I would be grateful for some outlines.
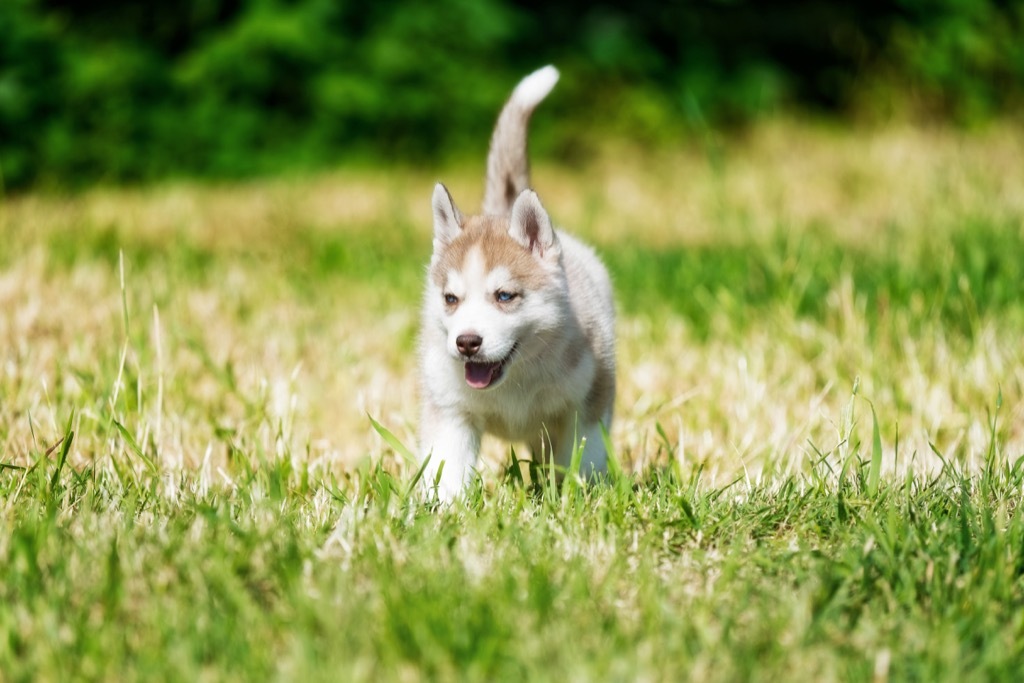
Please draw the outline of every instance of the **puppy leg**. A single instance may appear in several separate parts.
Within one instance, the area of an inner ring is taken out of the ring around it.
[[[572,424],[562,430],[556,443],[554,451],[556,465],[567,470],[571,465],[573,455],[577,448],[582,444],[583,449],[580,461],[580,474],[585,480],[594,481],[607,473],[607,454],[600,421],[581,424]]]
[[[443,502],[449,502],[462,493],[476,475],[475,467],[480,448],[481,432],[462,416],[456,415],[442,416],[432,414],[424,416],[421,443],[421,459],[430,458],[421,481],[424,488],[429,493],[433,493],[435,485],[438,498]]]

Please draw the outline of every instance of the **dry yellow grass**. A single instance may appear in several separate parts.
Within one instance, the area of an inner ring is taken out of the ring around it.
[[[424,263],[429,255],[429,196],[433,180],[443,178],[468,210],[482,190],[476,168],[342,172],[317,177],[220,186],[179,183],[141,190],[99,189],[71,197],[33,195],[6,200],[0,213],[0,363],[0,460],[23,464],[55,442],[71,409],[78,411],[73,461],[80,465],[124,453],[126,445],[108,426],[116,418],[167,468],[195,467],[230,481],[229,452],[283,454],[317,470],[340,470],[386,450],[365,417],[371,413],[411,446],[417,417],[413,347],[420,294],[418,272],[397,282],[394,269],[328,278],[312,271],[307,294],[295,285],[320,239],[353,234],[367,245],[383,239],[401,263]],[[744,472],[801,467],[813,453],[808,441],[826,450],[838,445],[854,379],[878,411],[891,467],[897,421],[901,464],[936,465],[929,444],[969,461],[985,453],[997,391],[1003,391],[1000,425],[1010,456],[1024,455],[1024,358],[1019,325],[984,315],[970,340],[937,326],[916,331],[902,310],[891,311],[885,335],[871,335],[863,303],[848,279],[835,282],[826,302],[827,320],[807,320],[769,308],[741,329],[724,319],[707,340],[696,339],[686,319],[665,312],[620,316],[620,382],[613,440],[624,459],[638,469],[666,457],[655,425],[661,424],[678,459],[705,466],[721,482]],[[959,230],[965,217],[983,216],[1020,227],[1024,213],[1024,135],[1018,126],[999,125],[971,133],[907,128],[843,131],[779,121],[707,150],[672,150],[651,154],[611,147],[580,169],[539,164],[533,178],[555,220],[607,249],[631,240],[655,246],[731,243],[757,249],[777,231],[813,231],[846,246],[882,251],[909,249]],[[125,336],[117,251],[127,243],[124,269],[130,328]],[[860,400],[856,433],[868,438],[870,408]],[[160,256],[183,246],[200,257],[186,264]],[[491,468],[506,451],[491,444]],[[136,263],[132,254],[154,255]]]

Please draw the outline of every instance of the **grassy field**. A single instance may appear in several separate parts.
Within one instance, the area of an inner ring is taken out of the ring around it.
[[[72,196],[31,195],[5,199],[0,215],[0,680],[1014,680],[1024,668],[1024,245],[1024,129],[1007,124],[968,132],[903,128],[852,131],[779,121],[730,140],[644,154],[614,145],[570,168],[537,161],[533,179],[555,221],[594,242],[612,272],[618,296],[620,385],[611,439],[621,474],[596,489],[532,482],[504,443],[487,443],[483,483],[467,500],[438,511],[407,495],[414,470],[388,442],[414,445],[416,408],[414,348],[421,283],[430,248],[429,199],[434,180],[444,179],[464,209],[481,193],[478,168],[343,170],[332,175],[222,186],[176,183],[145,189],[99,189]]]

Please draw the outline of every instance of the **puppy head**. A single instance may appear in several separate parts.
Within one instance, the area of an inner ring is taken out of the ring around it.
[[[434,244],[427,289],[428,324],[438,324],[445,332],[446,350],[455,363],[463,365],[466,383],[477,390],[498,387],[519,360],[543,352],[543,342],[537,334],[559,327],[568,309],[568,296],[558,240],[547,213],[534,192],[528,190],[519,195],[508,217],[480,216],[463,217],[445,187],[438,183],[433,196]]]

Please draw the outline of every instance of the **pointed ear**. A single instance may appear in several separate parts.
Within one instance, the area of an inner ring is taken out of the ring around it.
[[[523,190],[516,199],[511,210],[509,233],[511,237],[521,244],[527,249],[542,257],[556,246],[556,237],[549,216],[541,204],[537,194],[531,190]]]
[[[436,183],[432,200],[434,223],[434,238],[435,244],[446,245],[453,241],[460,231],[462,226],[462,217],[445,186],[441,183]]]

